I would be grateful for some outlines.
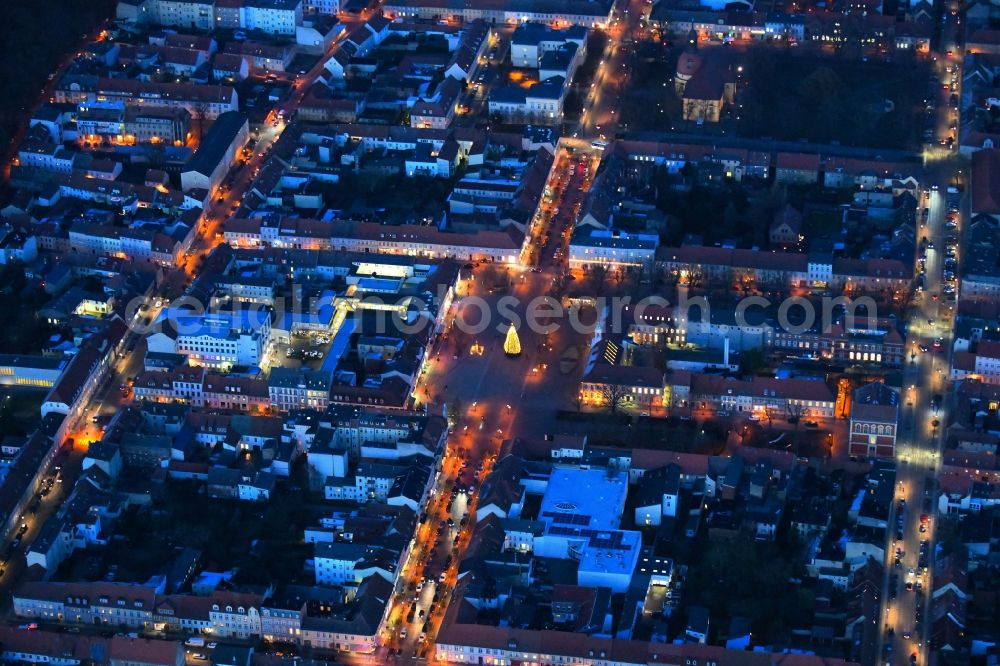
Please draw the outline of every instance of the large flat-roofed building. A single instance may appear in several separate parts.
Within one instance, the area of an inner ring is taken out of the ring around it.
[[[574,267],[600,265],[614,267],[642,266],[649,267],[653,264],[659,244],[659,237],[655,234],[631,234],[614,230],[589,230],[579,229],[572,235],[569,248],[569,264]]]
[[[616,592],[623,592],[627,590],[638,559],[642,536],[637,532],[618,529],[625,504],[628,487],[627,473],[598,469],[555,469],[550,476],[537,519],[545,525],[543,535],[535,539],[535,556],[577,560],[579,564],[578,573],[578,585],[592,587],[607,587]]]
[[[230,166],[236,159],[239,152],[249,139],[249,127],[246,115],[240,112],[234,111],[221,114],[210,129],[198,150],[185,166],[181,174],[182,189],[186,192],[192,189],[199,188],[212,192],[222,181]]]
[[[149,351],[161,353],[180,354],[186,356],[191,365],[228,369],[234,366],[257,366],[270,338],[271,330],[269,313],[261,310],[244,310],[199,315],[171,309],[161,314],[162,329],[148,337],[147,344]]]
[[[31,386],[43,388],[50,388],[55,384],[67,363],[65,359],[33,355],[0,354],[0,384],[5,385]]]

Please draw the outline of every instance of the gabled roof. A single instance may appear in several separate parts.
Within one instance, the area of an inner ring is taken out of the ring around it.
[[[972,156],[972,175],[971,180],[972,214],[983,213],[993,215],[1000,215],[1000,149],[989,148],[976,151]]]

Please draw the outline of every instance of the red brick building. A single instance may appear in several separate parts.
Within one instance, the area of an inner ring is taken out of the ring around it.
[[[899,420],[899,393],[881,382],[873,382],[856,390],[853,397],[850,420],[849,453],[853,456],[868,458],[894,458]]]

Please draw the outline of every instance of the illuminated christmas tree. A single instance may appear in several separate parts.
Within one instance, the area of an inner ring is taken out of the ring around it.
[[[504,351],[507,356],[514,357],[519,356],[521,352],[521,344],[517,333],[513,325],[511,325],[507,332],[503,347]]]

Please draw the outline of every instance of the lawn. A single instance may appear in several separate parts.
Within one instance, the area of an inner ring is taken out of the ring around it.
[[[676,70],[677,54],[673,49],[656,44],[640,44],[630,54],[629,69],[630,79],[621,96],[621,119],[625,130],[633,132],[647,130],[670,131],[673,124],[682,121],[681,101],[675,93],[673,79]]]
[[[39,388],[38,389],[21,387],[6,387],[0,394],[0,433],[7,435],[26,435],[36,429],[40,422],[40,408],[47,393],[47,389]]]
[[[918,63],[891,63],[797,57],[771,50],[760,49],[750,52],[746,65],[748,85],[739,91],[739,99],[743,106],[739,132],[746,137],[768,137],[781,140],[805,140],[818,143],[838,142],[844,145],[878,148],[911,149],[918,145],[920,125],[919,121],[921,93],[929,76],[926,66]]]

